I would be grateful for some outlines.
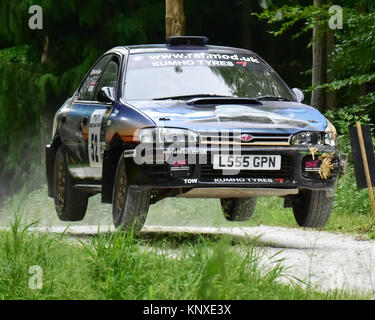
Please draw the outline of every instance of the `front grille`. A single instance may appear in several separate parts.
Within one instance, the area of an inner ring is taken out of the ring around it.
[[[282,178],[287,179],[292,177],[293,169],[293,164],[292,157],[287,155],[282,155],[281,162],[281,170],[274,171],[262,170],[264,171],[258,170],[242,170],[234,177],[245,178]],[[211,164],[201,164],[201,177],[207,177],[214,178],[230,176],[223,174],[223,170],[217,170],[213,169],[213,165]]]
[[[225,144],[230,144],[253,145],[289,145],[291,134],[276,134],[241,132],[230,132],[208,132],[200,133],[201,139],[201,144],[214,144],[218,145]],[[250,134],[252,138],[250,142],[245,142],[241,141],[241,136],[244,134]]]

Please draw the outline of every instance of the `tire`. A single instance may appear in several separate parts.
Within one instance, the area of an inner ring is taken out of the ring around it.
[[[124,157],[121,156],[118,163],[114,184],[113,193],[113,201],[112,205],[113,223],[116,228],[120,228],[125,231],[133,230],[135,232],[139,232],[142,228],[146,220],[148,212],[151,195],[151,190],[141,191],[136,191],[132,186],[128,185],[127,181],[126,166]]]
[[[313,228],[320,228],[324,226],[327,222],[331,214],[332,209],[333,205],[333,197],[328,197],[326,191],[322,190],[302,190],[299,194],[292,202],[293,212],[297,223],[300,227]]]
[[[73,179],[68,170],[67,163],[67,156],[62,146],[60,146],[56,154],[54,166],[53,179],[53,190],[55,207],[58,217],[61,221],[81,221],[85,216],[87,209],[89,195],[83,191],[74,188]]]
[[[249,198],[239,198],[221,199],[221,205],[224,216],[228,221],[247,221],[251,218],[254,213],[256,207],[257,197],[251,197]]]

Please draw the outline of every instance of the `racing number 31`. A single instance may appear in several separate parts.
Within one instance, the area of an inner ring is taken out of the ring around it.
[[[93,167],[100,166],[102,162],[101,155],[101,147],[100,136],[101,126],[102,120],[107,110],[95,110],[91,116],[90,120],[89,129],[89,134],[88,149],[90,165]]]

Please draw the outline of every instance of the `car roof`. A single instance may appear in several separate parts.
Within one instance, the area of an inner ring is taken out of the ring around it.
[[[163,53],[182,51],[195,51],[200,52],[204,51],[213,52],[228,52],[236,54],[252,54],[257,55],[252,51],[245,49],[225,46],[203,45],[205,46],[189,45],[185,45],[173,46],[165,44],[149,44],[145,45],[141,45],[121,46],[116,47],[105,53],[116,53],[125,54],[130,52],[130,54],[147,53]]]

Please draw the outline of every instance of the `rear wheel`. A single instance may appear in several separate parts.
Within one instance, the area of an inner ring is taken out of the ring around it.
[[[302,190],[294,199],[292,203],[294,215],[298,225],[302,227],[313,228],[319,228],[324,226],[330,217],[333,205],[333,196],[329,197],[327,192],[323,190]]]
[[[249,198],[237,198],[221,199],[221,205],[225,218],[229,221],[246,221],[250,219],[254,213],[256,206],[257,197],[251,197]]]
[[[146,220],[148,212],[151,195],[151,190],[141,191],[137,191],[128,184],[128,182],[125,161],[124,157],[120,157],[117,168],[113,191],[113,203],[112,207],[113,217],[113,222],[116,228],[120,227],[126,231],[132,229],[137,232],[141,230]]]
[[[54,166],[53,186],[54,194],[54,201],[57,214],[60,220],[65,221],[81,221],[84,217],[86,213],[89,195],[81,190],[75,189],[73,179],[68,170],[67,165],[67,156],[62,146],[60,146],[56,154]]]

